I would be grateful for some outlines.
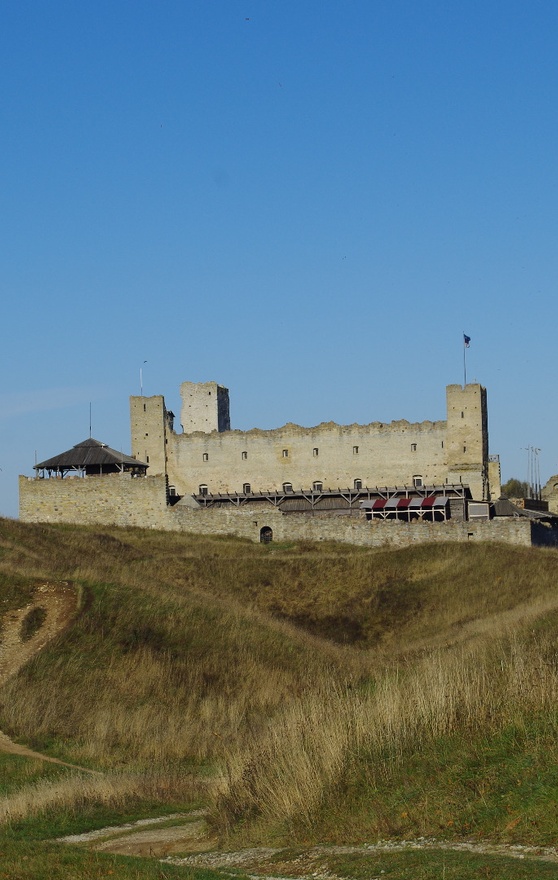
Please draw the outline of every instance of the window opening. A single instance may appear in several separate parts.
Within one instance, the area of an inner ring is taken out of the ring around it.
[[[360,479],[355,479],[354,482],[354,489],[358,491],[360,491],[362,488],[362,480]]]
[[[203,455],[202,457],[204,462],[207,461],[208,461],[209,457],[208,453],[203,453]]]
[[[313,491],[317,492],[321,492],[323,489],[323,483],[320,481],[317,481],[313,482]]]
[[[200,484],[199,487],[198,493],[203,496],[207,496],[208,494],[208,486],[205,484]]]
[[[243,493],[247,495],[247,494],[251,494],[251,484],[249,483],[244,483],[243,486]]]

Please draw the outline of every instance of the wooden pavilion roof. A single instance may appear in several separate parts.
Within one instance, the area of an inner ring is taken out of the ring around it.
[[[75,445],[69,450],[35,465],[33,469],[38,470],[60,471],[97,469],[108,468],[116,468],[120,470],[129,470],[133,469],[144,470],[148,468],[147,464],[116,450],[93,438],[88,439]]]

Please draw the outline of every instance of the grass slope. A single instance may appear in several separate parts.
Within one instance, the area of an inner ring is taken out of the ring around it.
[[[395,551],[362,549],[329,543],[258,546],[238,539],[205,538],[149,531],[29,525],[0,520],[0,612],[26,605],[41,580],[68,580],[81,594],[80,610],[71,627],[0,688],[0,728],[36,748],[69,761],[103,771],[103,777],[93,778],[12,756],[3,759],[5,771],[0,813],[16,835],[55,836],[63,828],[89,828],[112,812],[132,816],[204,802],[211,806],[215,828],[232,841],[305,841],[357,842],[384,837],[433,836],[450,840],[471,836],[544,845],[555,840],[557,827],[558,764],[556,700],[558,691],[556,552],[496,545],[440,545]]]

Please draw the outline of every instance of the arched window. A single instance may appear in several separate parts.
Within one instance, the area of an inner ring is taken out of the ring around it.
[[[360,479],[355,479],[354,482],[354,490],[359,491],[362,489],[362,480]]]
[[[199,485],[198,494],[199,494],[203,496],[207,496],[208,494],[208,486],[205,484],[201,484]]]
[[[247,495],[251,493],[251,484],[249,483],[244,483],[243,486],[243,494]]]

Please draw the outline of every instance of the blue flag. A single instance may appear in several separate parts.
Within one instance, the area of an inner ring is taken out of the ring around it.
[[[464,341],[464,345],[467,349],[468,348],[470,347],[471,337],[467,336],[464,332],[463,337]]]

